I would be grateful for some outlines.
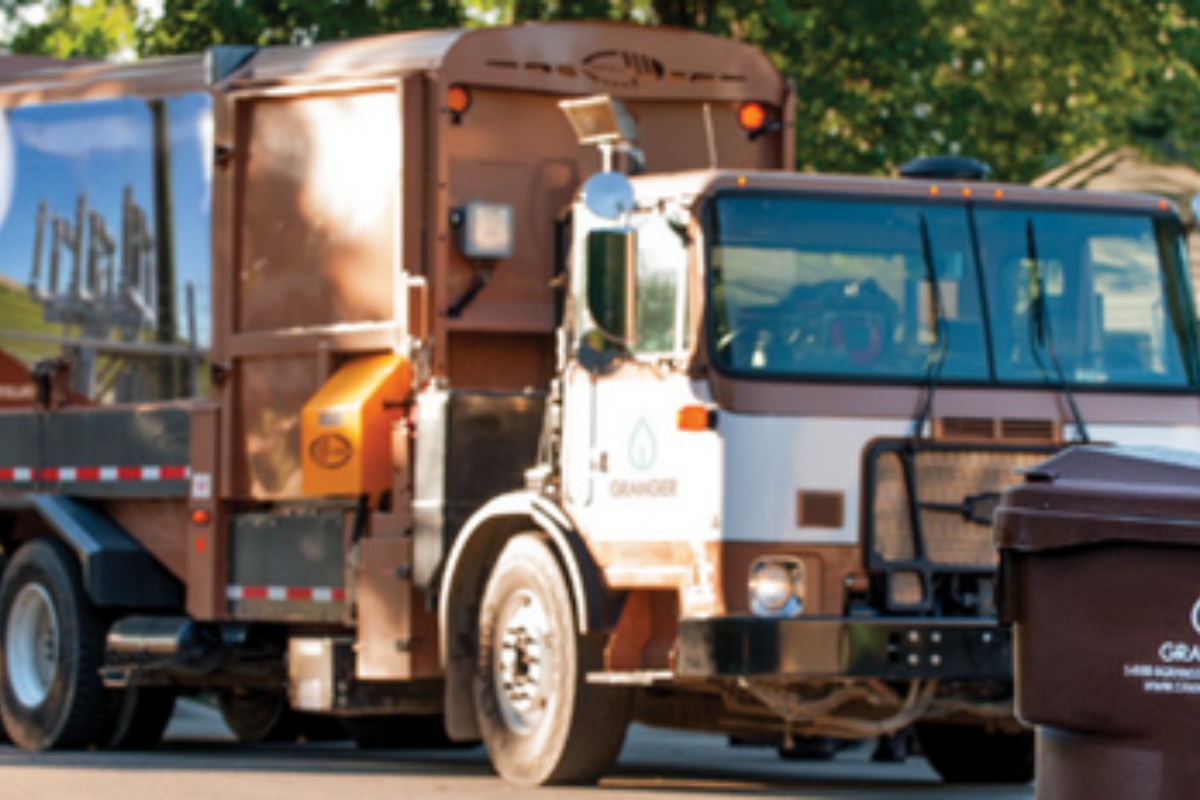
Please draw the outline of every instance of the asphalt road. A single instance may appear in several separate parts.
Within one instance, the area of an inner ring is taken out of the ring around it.
[[[185,702],[174,717],[164,745],[150,753],[95,752],[28,754],[9,746],[0,746],[0,798],[19,800],[388,800],[444,800],[523,797],[533,792],[506,785],[491,772],[482,750],[409,752],[358,750],[348,743],[238,746],[211,709]],[[853,750],[829,762],[786,762],[769,749],[729,748],[723,738],[657,731],[635,726],[631,731],[616,769],[596,787],[538,790],[540,800],[587,798],[609,800],[715,798],[728,797],[883,800],[990,798],[997,800],[1032,800],[1033,787],[964,787],[943,785],[921,758],[911,758],[903,765],[871,763],[866,749]]]

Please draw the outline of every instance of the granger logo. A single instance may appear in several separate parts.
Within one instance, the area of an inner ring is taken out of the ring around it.
[[[309,454],[311,458],[318,466],[332,470],[342,467],[350,460],[354,452],[353,446],[347,438],[339,434],[333,433],[326,433],[316,438],[309,447]]]
[[[650,56],[634,52],[621,50],[606,50],[591,54],[582,61],[582,71],[586,76],[599,83],[619,87],[627,87],[656,82],[663,77],[665,70],[661,62]]]
[[[1178,641],[1164,641],[1160,647],[1158,653],[1159,657],[1162,662],[1173,664],[1179,663],[1200,664],[1200,644],[1182,642]],[[1191,609],[1189,616],[1190,624],[1195,632],[1200,636],[1200,599],[1198,599]]]
[[[657,442],[650,427],[644,418],[640,418],[635,426],[629,441],[627,454],[630,463],[637,471],[644,472],[653,468],[657,460],[658,450]]]

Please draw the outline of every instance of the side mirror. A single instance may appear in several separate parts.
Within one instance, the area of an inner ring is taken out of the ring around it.
[[[636,246],[635,234],[631,231],[596,230],[589,233],[587,240],[587,295],[588,309],[600,333],[611,342],[628,346],[634,339],[633,287]]]

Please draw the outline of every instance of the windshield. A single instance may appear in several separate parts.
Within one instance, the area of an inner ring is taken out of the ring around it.
[[[718,195],[710,235],[710,321],[716,362],[723,370],[752,377],[837,378],[903,382],[927,380],[933,374],[948,382],[1133,387],[1186,387],[1193,362],[1191,316],[1177,227],[1172,220],[1142,214],[921,202],[901,199],[883,201],[770,194]]]

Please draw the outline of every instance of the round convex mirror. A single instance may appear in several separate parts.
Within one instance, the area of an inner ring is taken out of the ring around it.
[[[634,209],[634,192],[630,182],[623,174],[612,172],[602,172],[591,176],[585,183],[583,188],[585,204],[592,213],[604,219],[617,219]]]

